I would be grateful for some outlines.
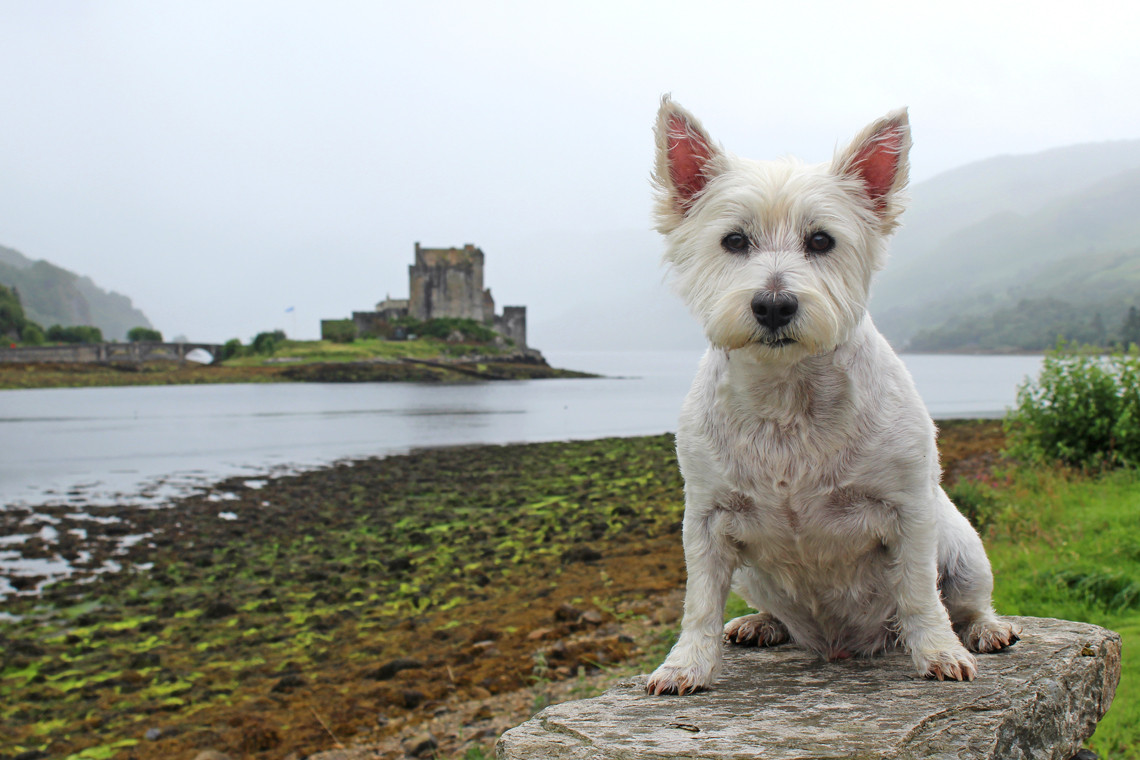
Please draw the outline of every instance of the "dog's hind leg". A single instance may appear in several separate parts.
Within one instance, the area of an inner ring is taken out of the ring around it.
[[[750,567],[743,567],[736,572],[733,581],[733,590],[742,597],[747,604],[756,609],[756,613],[736,617],[725,624],[723,634],[726,642],[744,646],[772,647],[787,643],[791,637],[785,625],[771,613],[765,611],[765,605],[760,601],[763,597],[760,591],[761,581]]]
[[[760,612],[731,619],[724,627],[724,638],[727,642],[745,646],[773,647],[783,644],[790,640],[790,635],[786,627],[776,617],[766,612]]]
[[[948,498],[942,495],[945,500],[942,520],[939,551],[939,589],[955,631],[966,648],[972,652],[987,653],[999,651],[1015,644],[1020,638],[1020,631],[1016,626],[997,617],[992,607],[993,576],[981,539],[966,519],[950,503]]]

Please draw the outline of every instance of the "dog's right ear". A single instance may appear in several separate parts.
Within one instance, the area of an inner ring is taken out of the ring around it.
[[[666,95],[662,99],[655,128],[656,148],[656,159],[653,179],[658,191],[656,213],[659,232],[666,233],[678,226],[709,180],[719,172],[722,151],[712,140],[696,118]]]

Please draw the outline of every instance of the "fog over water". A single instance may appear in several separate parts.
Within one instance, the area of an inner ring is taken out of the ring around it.
[[[487,281],[499,305],[528,305],[532,343],[544,349],[612,347],[605,333],[585,334],[577,327],[582,311],[612,313],[624,348],[700,346],[699,334],[689,329],[661,284],[660,244],[650,227],[651,128],[660,95],[671,91],[734,153],[760,158],[791,154],[819,162],[884,112],[907,104],[913,125],[912,180],[918,182],[974,160],[1071,144],[1138,137],[1140,79],[1140,4],[1090,0],[1078,8],[1049,1],[1028,6],[967,0],[952,5],[831,0],[805,3],[544,2],[217,0],[171,3],[136,0],[0,0],[0,145],[0,244],[71,269],[131,298],[165,334],[214,343],[280,327],[300,339],[317,337],[320,320],[370,308],[388,294],[405,297],[413,246],[480,245],[487,254]]]

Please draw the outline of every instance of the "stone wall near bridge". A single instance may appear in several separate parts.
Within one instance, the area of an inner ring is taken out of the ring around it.
[[[142,341],[133,343],[100,343],[8,348],[0,348],[0,362],[13,363],[40,363],[49,362],[72,363],[133,362],[165,360],[185,361],[188,354],[196,350],[202,350],[209,354],[214,362],[220,361],[222,346],[218,344],[190,343],[167,343]]]

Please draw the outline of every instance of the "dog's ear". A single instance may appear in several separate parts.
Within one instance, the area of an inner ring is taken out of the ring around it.
[[[836,175],[855,180],[859,183],[859,191],[865,195],[879,220],[884,234],[892,231],[898,224],[897,218],[902,211],[906,200],[903,193],[908,182],[909,170],[908,157],[911,141],[907,112],[905,108],[892,112],[866,127],[845,150],[835,155],[831,169]]]
[[[653,178],[658,192],[656,212],[659,232],[667,233],[679,224],[709,180],[721,171],[722,150],[714,143],[696,118],[666,95],[662,99],[655,128],[656,148],[655,172]]]

